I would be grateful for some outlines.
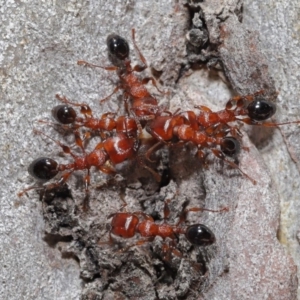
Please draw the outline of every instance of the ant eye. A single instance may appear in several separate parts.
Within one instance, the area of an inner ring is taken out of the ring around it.
[[[271,117],[275,114],[276,110],[276,107],[274,103],[267,101],[263,99],[257,99],[259,100],[255,100],[250,103],[247,108],[248,110],[248,116],[252,119],[256,121],[263,121]]]
[[[222,144],[221,145],[221,151],[227,156],[232,156],[237,155],[240,151],[240,145],[239,141],[235,138],[231,137],[225,137]]]
[[[129,46],[126,40],[120,36],[115,34],[110,34],[107,38],[107,43],[108,49],[110,54],[121,60],[123,60],[129,56]]]
[[[189,226],[186,231],[185,235],[187,239],[191,244],[199,246],[207,246],[212,244],[215,243],[215,236],[213,232],[206,226],[202,224],[196,224]]]
[[[30,165],[28,169],[29,174],[35,178],[39,180],[46,181],[51,179],[56,176],[58,172],[57,167],[58,166],[57,162],[50,158],[42,157],[33,161]]]
[[[70,124],[74,122],[76,117],[77,116],[75,111],[72,107],[65,105],[58,105],[52,109],[52,115],[59,123],[64,124]]]

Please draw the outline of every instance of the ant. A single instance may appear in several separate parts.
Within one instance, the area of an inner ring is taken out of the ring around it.
[[[112,165],[115,165],[133,157],[137,149],[136,139],[131,138],[122,133],[118,133],[113,137],[108,137],[105,141],[98,143],[94,149],[89,153],[86,152],[83,146],[83,141],[78,132],[75,132],[75,141],[77,145],[81,150],[82,154],[80,155],[73,153],[69,147],[54,139],[41,131],[35,130],[35,133],[40,134],[54,141],[57,145],[61,147],[64,153],[68,154],[73,158],[73,162],[66,164],[60,164],[51,158],[45,157],[38,158],[31,163],[28,169],[29,174],[41,182],[45,182],[55,177],[60,172],[64,172],[58,181],[45,187],[46,189],[61,185],[65,183],[73,172],[79,170],[87,170],[87,174],[84,178],[86,196],[89,192],[88,188],[90,184],[90,168],[95,167],[105,173],[112,174],[115,172]],[[18,196],[21,196],[28,191],[34,189],[40,189],[36,186],[32,186],[18,193]]]
[[[138,128],[135,119],[127,116],[121,116],[115,119],[115,114],[111,113],[107,113],[103,114],[100,118],[93,117],[92,109],[85,103],[78,103],[72,102],[65,97],[57,94],[56,97],[57,99],[66,104],[66,105],[58,105],[52,109],[52,115],[56,121],[63,125],[72,125],[73,130],[76,130],[81,127],[85,127],[92,130],[96,130],[108,132],[116,131],[116,133],[122,133],[129,137],[136,137]],[[72,107],[67,105],[67,104],[77,107],[80,107],[80,111],[84,116],[84,118],[78,117],[76,111]]]
[[[237,96],[230,99],[227,103],[225,109],[217,112],[212,112],[208,107],[200,105],[194,107],[200,109],[200,113],[198,114],[197,119],[198,124],[204,128],[210,127],[214,125],[224,124],[225,125],[230,127],[230,131],[233,136],[242,135],[240,132],[238,127],[234,126],[229,126],[228,123],[236,121],[240,121],[246,124],[251,125],[258,125],[266,127],[276,127],[279,125],[296,124],[300,123],[300,121],[296,121],[280,123],[274,123],[268,122],[262,123],[262,121],[265,121],[275,115],[276,111],[276,105],[273,103],[265,99],[262,95],[264,93],[262,89],[256,93],[243,96]]]
[[[194,224],[187,227],[181,227],[182,223],[186,221],[187,215],[190,212],[206,211],[215,212],[228,211],[228,208],[224,208],[219,210],[213,210],[195,207],[186,209],[187,202],[183,204],[181,214],[180,212],[179,221],[174,225],[168,224],[166,220],[169,216],[170,212],[168,205],[170,200],[166,200],[164,207],[164,214],[163,223],[159,224],[154,221],[153,217],[140,211],[129,213],[125,212],[112,214],[107,218],[112,218],[111,223],[111,228],[109,234],[109,241],[97,243],[100,245],[109,244],[115,244],[112,235],[121,237],[125,239],[131,238],[138,234],[145,239],[139,240],[128,248],[135,246],[140,246],[146,243],[154,240],[156,236],[160,236],[164,240],[168,238],[172,239],[172,244],[167,245],[166,243],[162,244],[164,256],[171,252],[177,256],[181,256],[181,253],[175,248],[178,237],[179,234],[183,234],[192,245],[199,246],[208,246],[214,244],[216,240],[214,233],[206,226],[202,224]]]
[[[197,154],[199,158],[204,159],[205,157],[203,150],[209,148],[214,155],[228,164],[232,167],[238,170],[254,184],[256,184],[255,180],[251,178],[239,168],[237,164],[227,159],[224,155],[231,156],[236,156],[240,150],[240,143],[234,136],[227,136],[229,129],[222,124],[211,126],[205,130],[200,127],[196,121],[196,115],[191,111],[187,111],[179,114],[164,116],[161,115],[148,122],[146,129],[152,136],[158,140],[158,142],[146,152],[146,158],[151,161],[149,157],[154,150],[167,143],[174,144],[175,142],[180,143],[185,143],[190,142],[197,146],[198,150]],[[220,150],[216,148],[219,146]]]
[[[131,100],[131,110],[137,118],[139,120],[146,120],[154,118],[155,116],[160,110],[157,99],[152,96],[146,88],[145,85],[150,81],[160,93],[164,93],[158,87],[154,78],[152,77],[147,77],[141,80],[133,72],[140,72],[146,69],[148,66],[145,58],[142,54],[137,46],[135,39],[135,29],[132,29],[132,39],[134,47],[142,63],[142,65],[131,66],[131,61],[129,58],[129,46],[127,41],[122,37],[115,34],[110,34],[107,38],[107,43],[109,54],[114,65],[112,66],[104,67],[92,64],[82,60],[78,61],[78,65],[81,65],[93,67],[98,67],[110,71],[116,70],[120,80],[120,82],[110,95],[100,101],[101,104],[122,88],[125,103],[125,107],[128,113],[128,100]]]

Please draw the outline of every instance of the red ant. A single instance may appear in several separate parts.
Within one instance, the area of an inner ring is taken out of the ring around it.
[[[177,256],[181,256],[181,253],[175,249],[176,242],[178,234],[184,234],[186,238],[192,245],[201,246],[205,246],[212,245],[216,240],[215,236],[211,230],[206,226],[202,224],[194,224],[187,227],[182,227],[181,224],[186,221],[186,219],[188,212],[208,211],[215,212],[227,211],[229,209],[225,208],[218,210],[213,210],[195,207],[186,209],[187,202],[183,206],[182,211],[179,217],[179,221],[174,225],[167,224],[166,220],[169,216],[170,212],[168,205],[169,200],[166,200],[164,208],[164,222],[160,224],[156,223],[151,216],[140,211],[132,213],[116,213],[112,214],[107,218],[112,218],[111,223],[111,229],[109,233],[109,241],[105,242],[99,242],[99,245],[108,244],[113,244],[114,242],[112,235],[115,235],[126,239],[134,237],[137,234],[144,238],[138,241],[130,247],[143,245],[145,243],[153,241],[156,236],[160,236],[163,240],[170,238],[174,244],[171,245],[163,244],[163,250],[164,254],[171,252]]]
[[[60,172],[66,171],[56,183],[49,185],[49,188],[65,183],[73,172],[79,170],[87,170],[87,174],[84,178],[86,195],[88,193],[88,189],[90,182],[90,168],[95,167],[103,172],[109,174],[114,173],[114,170],[112,166],[107,164],[109,162],[114,165],[122,162],[133,157],[137,149],[136,140],[128,137],[125,134],[121,133],[116,134],[116,136],[107,138],[105,141],[98,143],[94,149],[89,153],[86,152],[83,146],[83,141],[77,132],[75,132],[75,139],[77,146],[82,150],[82,155],[77,155],[71,151],[70,147],[65,145],[60,142],[53,139],[49,136],[41,131],[35,130],[36,133],[43,135],[55,142],[59,146],[62,148],[63,152],[72,156],[73,162],[66,164],[60,164],[50,158],[42,157],[35,160],[29,165],[28,172],[35,178],[43,182],[47,181],[55,177]],[[32,186],[19,193],[18,196],[21,196],[28,191],[32,189],[37,189],[40,187]]]
[[[82,60],[78,61],[78,64],[93,67],[99,67],[108,71],[116,70],[120,80],[120,82],[114,90],[112,94],[100,101],[101,102],[105,101],[120,89],[121,89],[125,92],[123,92],[126,109],[128,112],[127,104],[129,97],[132,103],[131,111],[133,111],[138,120],[147,120],[153,118],[160,109],[157,101],[148,91],[145,86],[150,80],[159,92],[163,93],[157,86],[154,77],[147,77],[141,80],[133,72],[140,72],[146,69],[148,66],[145,58],[137,47],[135,39],[135,29],[132,29],[132,38],[134,47],[136,50],[142,63],[142,65],[131,66],[131,62],[129,58],[129,46],[127,41],[119,35],[112,34],[107,37],[107,43],[109,54],[115,66],[104,67],[92,64]]]
[[[205,155],[202,149],[209,148],[215,156],[229,164],[232,167],[237,169],[246,177],[251,180],[253,184],[257,184],[255,180],[251,178],[245,173],[233,162],[225,158],[225,155],[230,156],[236,155],[240,149],[240,145],[237,139],[231,136],[227,137],[228,131],[222,124],[219,126],[212,126],[205,130],[201,129],[195,120],[196,116],[192,111],[188,111],[176,115],[164,116],[158,116],[154,119],[148,122],[146,129],[152,136],[156,138],[159,142],[152,147],[146,154],[148,161],[152,152],[157,148],[168,142],[172,144],[175,142],[190,142],[198,147],[198,157],[203,159]],[[220,150],[215,147],[219,146]]]
[[[122,133],[130,137],[136,137],[138,128],[135,119],[127,116],[121,116],[115,119],[115,114],[109,113],[104,114],[99,118],[94,118],[91,108],[87,104],[83,103],[78,103],[72,102],[65,97],[59,96],[61,95],[56,95],[56,98],[64,103],[72,105],[72,106],[81,107],[80,112],[86,117],[84,118],[78,117],[75,111],[72,107],[65,105],[58,105],[52,109],[52,114],[56,121],[64,125],[72,125],[73,130],[76,130],[81,127],[85,127],[94,130],[98,130],[102,131],[111,132],[115,130],[118,133]]]
[[[236,136],[237,134],[241,135],[237,126],[233,127],[228,125],[228,123],[236,121],[240,121],[249,125],[258,125],[266,127],[277,127],[278,125],[295,124],[300,123],[300,121],[296,121],[280,123],[260,123],[272,117],[276,112],[276,105],[271,102],[267,100],[262,96],[263,92],[262,90],[253,94],[244,96],[237,96],[230,99],[227,103],[225,109],[217,112],[213,112],[207,107],[199,105],[195,107],[200,109],[200,113],[197,117],[197,123],[204,128],[208,128],[212,126],[222,124],[228,126],[231,130],[231,135]]]

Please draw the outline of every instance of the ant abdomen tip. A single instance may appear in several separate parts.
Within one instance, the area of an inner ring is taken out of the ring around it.
[[[262,98],[260,98],[250,102],[251,103],[247,106],[248,112],[248,116],[253,120],[258,121],[262,121],[266,120],[271,117],[276,113],[276,105],[273,103]]]
[[[39,180],[43,181],[47,181],[51,179],[57,175],[58,171],[57,167],[58,165],[56,161],[50,158],[44,157],[42,157],[35,160],[29,165],[28,170],[29,174],[33,177]]]
[[[240,143],[236,138],[232,137],[226,137],[223,139],[223,143],[221,145],[221,151],[227,156],[233,157],[234,156],[238,155],[241,149]]]
[[[56,121],[57,121],[62,124],[70,124],[74,123],[75,120],[77,115],[74,109],[71,107],[64,104],[63,105],[59,105],[54,107],[52,110],[52,115]]]
[[[123,60],[129,56],[129,47],[128,43],[125,39],[120,36],[116,34],[112,33],[107,38],[107,43],[108,49],[110,54],[121,60]]]
[[[216,240],[214,233],[206,226],[202,224],[193,224],[195,225],[190,225],[187,229],[185,235],[187,239],[191,244],[199,246],[205,246],[212,245]]]

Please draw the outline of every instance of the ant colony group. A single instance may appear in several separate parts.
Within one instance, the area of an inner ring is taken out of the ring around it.
[[[273,127],[282,124],[268,123],[261,123],[274,115],[276,111],[275,104],[266,100],[262,90],[250,95],[233,97],[227,102],[225,109],[215,112],[204,106],[196,106],[196,111],[177,111],[173,113],[160,106],[157,99],[149,93],[145,85],[150,82],[162,93],[157,86],[153,77],[141,79],[135,74],[147,68],[146,60],[138,48],[135,41],[135,30],[132,29],[132,41],[142,65],[132,66],[129,56],[129,45],[125,39],[115,34],[108,35],[107,42],[109,54],[114,65],[107,67],[98,66],[84,61],[78,61],[78,65],[101,68],[110,71],[116,71],[119,78],[119,82],[112,94],[99,102],[103,102],[118,91],[122,91],[126,115],[118,116],[112,112],[106,113],[99,117],[95,117],[90,107],[85,103],[76,103],[60,95],[56,95],[57,100],[62,103],[52,109],[52,115],[61,127],[71,130],[74,134],[75,142],[80,152],[74,152],[72,148],[56,140],[39,130],[34,131],[48,138],[58,145],[64,152],[70,156],[71,162],[64,164],[60,164],[51,158],[43,157],[34,160],[28,168],[29,174],[42,183],[42,189],[47,190],[64,185],[72,173],[78,170],[86,170],[84,181],[86,196],[89,192],[90,178],[90,169],[94,167],[107,174],[115,174],[114,166],[129,159],[135,159],[154,176],[157,181],[161,180],[160,174],[146,164],[154,153],[164,146],[193,144],[197,149],[197,159],[205,160],[207,151],[237,170],[246,178],[256,185],[256,181],[243,172],[232,159],[240,151],[242,134],[239,129],[241,124],[258,125]],[[180,252],[175,248],[178,234],[183,234],[192,245],[199,246],[206,246],[215,243],[215,235],[208,227],[202,224],[193,224],[189,226],[184,226],[188,212],[211,210],[197,207],[183,207],[177,224],[169,225],[166,220],[169,214],[168,201],[165,201],[164,222],[158,223],[150,216],[141,211],[133,212],[117,212],[107,217],[111,220],[111,227],[108,241],[100,241],[99,245],[113,243],[112,235],[128,239],[138,234],[144,239],[136,241],[133,245],[140,245],[153,240],[157,235],[164,239],[170,238],[172,243],[164,246],[166,254],[171,252],[179,256]],[[85,141],[95,135],[102,139],[89,153],[85,147]],[[33,189],[41,189],[40,185],[26,188],[17,195],[21,196]],[[147,135],[147,151],[139,153],[144,141],[145,131]],[[59,179],[50,183],[44,183],[59,175]],[[87,130],[83,136],[82,129]],[[217,212],[227,210],[223,208]],[[50,122],[39,120],[45,123]]]

